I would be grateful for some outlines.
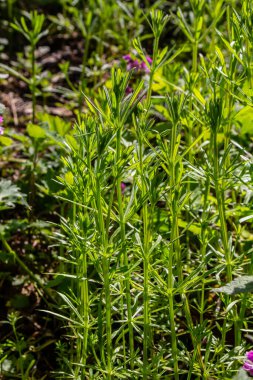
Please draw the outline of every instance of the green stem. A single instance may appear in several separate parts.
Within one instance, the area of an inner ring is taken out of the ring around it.
[[[148,376],[148,350],[150,346],[151,337],[150,324],[149,292],[149,250],[151,238],[149,222],[149,215],[147,202],[145,202],[143,206],[142,212],[143,220],[143,260],[144,282],[143,300],[144,306],[144,325],[143,348],[143,380],[147,380]],[[146,108],[141,125],[144,126],[147,124],[148,119],[148,115],[151,105],[152,86],[153,82],[156,65],[156,62],[158,53],[159,37],[155,36],[153,50],[153,60],[150,75],[147,96],[145,104]],[[143,157],[143,153],[144,147],[143,148],[142,134],[145,132],[141,130],[139,132],[139,159],[140,171],[142,186],[142,197],[146,196],[147,190],[144,169]]]
[[[32,49],[31,53],[32,77],[32,84],[31,88],[32,94],[32,121],[33,125],[35,123],[36,109],[36,76],[35,57],[35,45],[36,44],[32,43],[31,48]]]
[[[85,376],[86,367],[87,353],[88,342],[89,324],[89,296],[88,292],[87,263],[87,253],[85,249],[85,247],[82,256],[81,271],[80,292],[81,306],[82,310],[83,324],[83,335],[80,356],[79,361],[82,365],[81,369],[82,375],[83,376]]]
[[[143,349],[143,380],[147,380],[148,372],[148,351],[150,343],[150,322],[149,299],[149,219],[147,203],[146,201],[143,207],[143,251],[144,249],[143,256],[144,284],[143,300],[144,306],[144,326]],[[143,163],[143,149],[141,137],[139,142],[140,156],[139,155],[140,162],[140,169],[142,181],[142,197],[144,197],[147,191],[146,186]]]
[[[148,90],[147,94],[146,103],[146,117],[151,106],[151,102],[152,88],[155,71],[156,65],[157,56],[158,54],[159,38],[155,37],[154,41],[153,52],[153,60],[150,74]]]
[[[168,277],[168,281],[169,303],[169,313],[170,323],[171,337],[172,353],[174,369],[174,374],[175,380],[179,380],[179,374],[178,359],[177,338],[176,328],[175,321],[174,302],[173,287],[174,289],[173,268],[173,255],[171,251],[169,249],[168,255],[169,253],[169,260]]]
[[[134,360],[133,362],[134,354],[134,335],[132,321],[132,307],[131,303],[130,282],[130,274],[128,270],[129,267],[128,256],[126,248],[125,225],[124,217],[124,213],[122,201],[121,181],[122,181],[120,173],[117,176],[117,197],[119,213],[120,223],[121,239],[123,259],[123,264],[126,269],[125,283],[126,295],[127,310],[128,322],[129,338],[130,360],[130,366],[132,370],[134,366]],[[120,160],[121,154],[121,128],[119,127],[117,132],[116,141],[116,165],[118,165]]]
[[[107,368],[108,380],[111,380],[112,376],[112,344],[111,315],[111,305],[110,286],[109,269],[108,258],[103,256],[102,260],[102,264],[104,280],[105,304],[106,302],[106,322],[107,352]]]
[[[97,210],[98,224],[101,238],[102,260],[102,267],[104,283],[105,306],[106,318],[106,331],[107,363],[107,375],[108,380],[112,380],[112,344],[111,313],[111,304],[110,283],[109,270],[110,270],[108,254],[107,253],[107,240],[105,232],[105,227],[104,223],[102,206],[101,195],[101,190],[99,176],[101,175],[97,172],[96,185],[96,194]]]
[[[207,231],[208,211],[207,212],[208,204],[208,198],[210,191],[210,177],[208,176],[205,183],[204,201],[203,204],[203,211],[201,223],[201,254],[202,262],[205,263],[206,253],[206,249],[208,242],[207,235]],[[201,288],[200,305],[200,325],[202,325],[204,321],[205,299],[205,284],[203,279]],[[202,271],[206,271],[206,266],[204,266]]]
[[[22,351],[20,345],[20,343],[18,335],[16,328],[15,321],[12,325],[13,331],[17,345],[18,355],[19,353],[19,359],[21,374],[21,378],[22,380],[26,380],[26,377],[24,371],[24,366],[23,362]]]
[[[169,202],[168,202],[171,215],[171,234],[170,239],[171,243],[169,253],[169,266],[168,270],[169,274],[168,278],[169,302],[169,312],[171,331],[171,336],[172,350],[174,366],[174,372],[175,380],[179,379],[178,357],[177,340],[176,328],[174,320],[175,320],[174,305],[174,299],[173,290],[174,286],[173,273],[173,257],[175,257],[177,271],[177,275],[180,282],[182,281],[181,258],[180,251],[180,247],[178,229],[177,211],[176,186],[177,186],[175,172],[175,160],[176,154],[175,154],[177,134],[177,124],[173,122],[170,139],[170,144],[168,154],[169,170],[170,174],[169,179]]]
[[[83,322],[84,320],[83,332],[82,347],[81,354],[81,358],[80,362],[81,362],[83,366],[81,369],[82,377],[85,377],[86,373],[86,363],[88,354],[87,349],[88,351],[88,345],[89,323],[89,285],[88,281],[87,260],[87,255],[86,244],[81,257],[82,258],[81,267],[81,277],[82,279],[80,285],[81,299]],[[89,141],[86,147],[86,153],[87,165],[88,171],[91,167],[90,156],[90,146]],[[83,204],[88,204],[88,190],[86,187],[84,194]],[[88,216],[86,212],[85,216],[85,220],[84,225],[88,225]],[[84,236],[87,240],[86,230],[83,230]]]
[[[32,164],[30,176],[30,188],[29,201],[30,209],[29,220],[32,220],[34,217],[34,213],[36,194],[36,188],[35,184],[36,178],[36,172],[38,153],[38,141],[33,139],[33,148],[34,150],[32,160]]]
[[[170,198],[171,222],[171,253],[175,252],[177,272],[178,278],[181,282],[183,278],[181,257],[180,246],[178,228],[178,215],[177,204],[178,200],[177,198],[178,190],[177,192],[178,183],[176,173],[176,164],[175,160],[177,156],[177,125],[175,122],[172,126],[170,145],[169,159],[170,167],[170,177],[169,181],[170,189]]]
[[[195,40],[193,44],[192,57],[192,69],[193,73],[197,73],[197,65],[198,49],[198,40],[196,40],[196,42]]]
[[[221,235],[223,246],[226,263],[227,273],[227,280],[228,282],[232,281],[232,265],[231,261],[229,245],[228,240],[228,236],[226,220],[225,211],[225,205],[223,185],[223,180],[220,175],[219,155],[218,136],[217,130],[215,130],[213,134],[214,158],[214,177],[215,189],[218,207],[218,211],[221,229]]]

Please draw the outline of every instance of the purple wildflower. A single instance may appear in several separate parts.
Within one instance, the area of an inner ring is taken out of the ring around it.
[[[133,90],[131,86],[127,86],[126,91],[126,95],[128,95],[133,92]]]
[[[122,182],[121,183],[121,189],[122,195],[124,193],[126,188],[126,184]]]
[[[150,70],[145,62],[141,62],[136,59],[133,59],[130,54],[126,54],[128,55],[124,55],[123,58],[127,63],[127,70],[137,69],[137,71],[143,71],[147,73],[151,71]],[[152,62],[152,59],[148,56],[147,55],[146,59],[149,64],[153,63]]]
[[[138,71],[140,68],[140,62],[139,64],[138,60],[132,60],[130,61],[129,61],[127,66],[128,70],[135,69],[135,67]]]
[[[249,351],[246,355],[247,359],[253,362],[253,351]]]
[[[146,64],[145,62],[142,62],[140,66],[141,69],[147,73],[151,72],[150,71],[150,70]]]
[[[128,54],[126,55],[124,55],[123,58],[125,61],[130,62],[132,59],[130,55]]]
[[[147,62],[151,65],[152,63],[152,61],[151,57],[147,56],[146,57]],[[144,62],[145,66],[145,72],[149,73],[150,71],[150,70],[146,64]]]
[[[139,63],[138,61],[133,59],[129,54],[125,55],[124,54],[123,58],[127,63],[127,69],[130,70],[134,68],[138,68]]]
[[[245,362],[242,368],[246,371],[249,372],[250,376],[253,376],[253,363]]]
[[[246,355],[247,360],[245,361],[243,366],[242,368],[249,373],[250,376],[253,376],[253,351],[249,351]]]
[[[1,125],[0,127],[0,135],[3,135],[4,133],[4,129]]]
[[[0,123],[3,123],[4,120],[2,116],[0,116]]]

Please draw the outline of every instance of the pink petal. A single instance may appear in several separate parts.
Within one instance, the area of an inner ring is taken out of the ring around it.
[[[247,371],[253,371],[253,363],[251,364],[250,362],[246,362],[244,363],[242,368]]]
[[[130,55],[128,54],[126,55],[124,55],[123,58],[125,61],[130,62],[132,59]]]
[[[249,351],[246,355],[247,359],[253,362],[253,351]]]
[[[133,92],[133,91],[132,87],[128,86],[127,85],[126,92],[127,95]]]
[[[122,181],[121,186],[121,190],[122,194],[123,194],[126,188],[125,182],[124,184]]]
[[[146,59],[149,64],[152,64],[152,58],[150,56],[146,56]]]

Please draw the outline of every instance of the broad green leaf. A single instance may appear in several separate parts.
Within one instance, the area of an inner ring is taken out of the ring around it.
[[[46,137],[46,133],[44,129],[41,127],[37,125],[33,124],[28,124],[27,129],[27,133],[28,131],[29,136],[34,138],[37,139]]]
[[[24,194],[20,192],[20,189],[9,180],[1,179],[0,182],[0,210],[9,209],[9,208],[13,208],[16,203],[26,204],[25,198]]]
[[[218,46],[216,46],[215,49],[216,54],[218,57],[222,65],[222,67],[226,74],[227,74],[226,71],[226,64],[224,56],[222,52]]]
[[[244,134],[248,133],[249,134],[253,134],[253,108],[249,106],[246,106],[239,111],[236,116],[235,119],[241,126],[241,133]]]
[[[201,231],[201,227],[200,226],[196,224],[190,224],[189,226],[187,222],[180,219],[179,218],[178,223],[179,227],[186,228],[186,230],[188,230],[192,232],[192,233],[196,235],[200,235]]]
[[[72,185],[73,185],[74,181],[74,177],[72,173],[71,172],[67,172],[65,175],[65,179],[67,183],[67,184]]]
[[[162,105],[158,104],[159,105],[155,105],[155,109],[164,117],[168,120],[170,120],[170,116],[168,112],[167,108]]]
[[[0,136],[0,144],[5,146],[9,146],[13,144],[13,140],[11,138],[4,136]]]
[[[199,102],[203,105],[207,104],[206,103],[205,99],[203,97],[200,92],[196,87],[195,89],[194,87],[193,92]]]
[[[48,281],[48,283],[46,285],[47,288],[51,288],[55,287],[59,285],[64,281],[65,281],[65,277],[60,275],[58,275],[52,280]]]
[[[247,96],[252,97],[253,95],[253,89],[251,87],[249,82],[247,81],[246,81],[243,86],[242,89],[243,91]]]
[[[10,299],[9,303],[13,308],[18,309],[22,309],[26,308],[30,306],[29,297],[25,295],[20,294],[16,294],[12,299]]]
[[[78,146],[79,147],[77,142],[75,138],[72,135],[68,134],[65,137],[67,142],[72,149],[77,150],[78,150]]]
[[[196,41],[199,40],[200,37],[203,32],[203,18],[202,16],[200,17],[199,18],[196,29],[195,39]]]
[[[67,122],[62,118],[58,116],[53,116],[48,114],[42,113],[38,115],[39,120],[45,123],[49,131],[55,132],[61,136],[63,137],[64,136],[68,133],[71,128],[71,123],[69,122]]]
[[[253,276],[241,276],[232,281],[224,286],[223,286],[219,288],[213,288],[212,291],[217,292],[223,292],[230,295],[234,294],[243,293],[249,293],[253,292]]]

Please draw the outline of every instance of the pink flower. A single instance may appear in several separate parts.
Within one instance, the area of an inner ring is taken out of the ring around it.
[[[246,371],[249,372],[250,375],[253,376],[253,363],[247,362],[245,362],[242,368]]]
[[[124,54],[123,59],[128,62],[132,60],[131,56],[128,54],[126,55],[125,56]]]
[[[133,92],[133,90],[131,86],[127,86],[126,91],[126,95],[128,95]]]
[[[150,71],[150,70],[149,68],[145,62],[142,62],[141,65],[141,69],[142,69],[147,73],[151,72]],[[152,62],[152,59],[148,56],[146,56],[147,63],[148,62],[151,66]]]
[[[144,61],[143,63],[142,61],[140,68],[146,72],[147,73],[151,72],[150,71],[150,70]]]
[[[126,188],[126,184],[122,182],[121,183],[121,189],[122,195],[124,193]]]
[[[3,123],[4,120],[2,116],[0,116],[0,123]]]
[[[150,70],[145,62],[138,61],[137,59],[133,59],[130,54],[126,54],[128,55],[124,55],[123,58],[127,63],[127,70],[137,69],[137,71],[143,71],[147,73],[151,72],[150,71]],[[153,63],[152,62],[152,59],[148,56],[147,55],[146,59],[149,64]]]
[[[246,355],[247,359],[253,362],[253,351],[249,351]]]
[[[249,376],[253,376],[253,351],[249,351],[246,355],[247,359],[244,363],[243,367],[241,367],[251,375]]]
[[[149,64],[152,64],[152,60],[150,56],[146,56],[146,59]]]

